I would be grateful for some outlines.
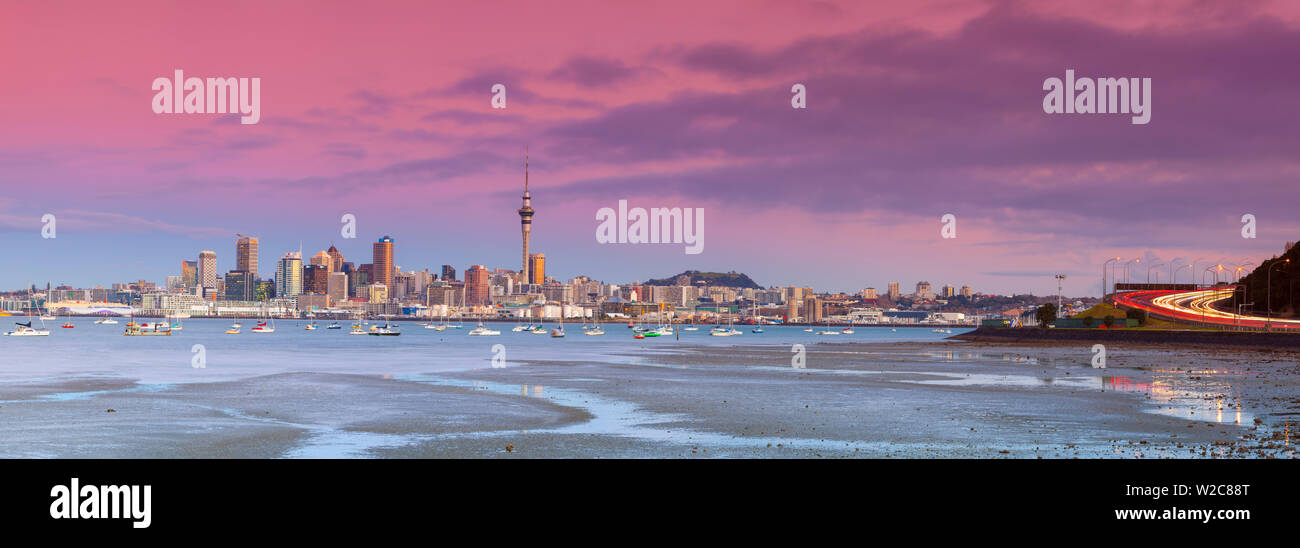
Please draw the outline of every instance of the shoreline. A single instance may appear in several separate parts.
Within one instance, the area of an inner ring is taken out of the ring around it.
[[[1193,330],[1090,329],[997,328],[981,327],[971,332],[955,335],[944,340],[978,343],[1021,345],[1061,346],[1075,344],[1121,344],[1169,349],[1172,344],[1183,350],[1190,347],[1217,349],[1268,350],[1287,352],[1300,352],[1300,335],[1293,333],[1273,333]]]

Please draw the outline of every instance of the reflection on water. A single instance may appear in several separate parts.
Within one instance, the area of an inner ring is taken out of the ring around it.
[[[1160,371],[1149,380],[1145,381],[1127,376],[1099,376],[1101,389],[1144,393],[1157,404],[1154,412],[1169,416],[1207,422],[1241,424],[1245,421],[1253,421],[1254,417],[1242,410],[1241,399],[1227,377],[1233,375],[1231,371],[1198,370],[1194,371]]]

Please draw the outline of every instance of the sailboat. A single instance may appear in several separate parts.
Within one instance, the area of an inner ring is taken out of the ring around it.
[[[603,329],[599,318],[597,318],[596,323],[591,328],[584,331],[584,335],[595,336],[604,335],[605,331]]]
[[[566,336],[563,325],[564,315],[564,305],[561,301],[560,308],[560,317],[559,322],[556,328],[551,331],[550,336],[553,338],[562,338]]]
[[[853,334],[856,332],[853,328],[854,323],[852,319],[850,321],[850,325],[842,329],[841,332],[843,334]]]
[[[336,330],[341,329],[341,325],[339,322],[335,321],[327,325],[326,329],[331,330]]]
[[[25,323],[14,322],[18,327],[14,330],[5,333],[5,336],[49,336],[50,332],[42,326],[42,329],[34,329],[32,326],[32,321],[29,321]]]
[[[70,318],[66,318],[65,321],[60,327],[66,329],[75,328],[75,325],[71,322]]]
[[[500,335],[500,331],[487,328],[484,324],[481,316],[476,327],[469,332],[468,335],[473,336],[496,336]]]
[[[386,322],[386,323],[378,327],[372,328],[368,335],[377,336],[398,336],[401,334],[397,326],[393,326]]]
[[[314,320],[310,322],[305,326],[305,330],[316,330],[318,329],[318,325]]]
[[[115,325],[119,323],[112,318],[105,317],[95,321],[94,324],[99,325]]]
[[[842,332],[831,329],[829,325],[829,321],[828,319],[824,325],[824,330],[817,332],[817,335],[840,335]]]
[[[260,321],[251,329],[251,333],[261,333],[265,334],[274,333],[275,329],[274,324],[274,318],[269,315],[265,310],[265,305],[264,308],[264,315],[269,319],[270,323],[266,320]]]

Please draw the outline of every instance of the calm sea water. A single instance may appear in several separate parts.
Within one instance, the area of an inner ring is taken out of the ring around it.
[[[440,332],[409,322],[397,322],[403,335],[395,337],[349,335],[349,322],[340,330],[328,330],[324,321],[316,331],[306,331],[304,321],[277,321],[275,334],[250,334],[254,321],[243,320],[243,334],[224,334],[232,320],[200,319],[184,320],[184,329],[168,337],[123,337],[123,325],[95,325],[91,319],[73,319],[74,329],[60,329],[57,322],[48,322],[50,337],[0,337],[0,380],[56,379],[76,376],[103,375],[136,379],[146,383],[212,382],[287,372],[378,373],[399,375],[491,367],[495,344],[504,348],[507,367],[521,360],[590,360],[632,362],[640,356],[685,344],[722,346],[830,342],[920,342],[941,340],[952,335],[932,332],[930,328],[904,328],[858,327],[853,335],[821,336],[803,331],[803,327],[766,326],[763,334],[750,333],[750,326],[736,326],[744,334],[731,337],[710,337],[707,325],[694,332],[682,332],[679,339],[667,336],[636,340],[625,324],[605,323],[605,336],[585,336],[580,324],[566,323],[567,338],[555,339],[548,335],[509,331],[516,324],[490,323],[502,335],[485,337],[467,335],[474,323]],[[207,362],[203,368],[192,367],[199,350]],[[953,334],[968,331],[954,328]]]

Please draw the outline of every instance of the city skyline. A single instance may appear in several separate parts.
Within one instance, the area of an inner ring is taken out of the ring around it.
[[[270,258],[307,241],[342,245],[349,257],[369,255],[339,237],[340,216],[355,215],[360,246],[389,233],[403,243],[396,264],[409,267],[520,265],[518,158],[526,149],[540,158],[530,188],[539,210],[529,246],[544,255],[558,280],[580,275],[627,282],[689,270],[745,272],[763,285],[797,285],[851,292],[893,281],[969,285],[985,292],[1056,294],[1055,274],[1066,274],[1065,294],[1098,295],[1101,263],[1113,256],[1237,263],[1273,256],[1300,231],[1291,211],[1298,104],[1276,98],[1300,78],[1276,63],[1300,51],[1300,6],[1266,2],[1227,6],[1172,2],[1125,10],[1124,20],[1108,20],[1086,5],[973,1],[870,6],[848,2],[592,6],[587,17],[563,17],[542,5],[468,6],[445,14],[418,2],[347,16],[359,25],[345,34],[333,25],[344,7],[325,1],[312,13],[266,5],[256,21],[213,7],[156,6],[146,22],[111,6],[86,5],[55,16],[37,5],[13,5],[13,19],[32,22],[5,31],[4,63],[13,82],[0,138],[0,238],[13,268],[0,273],[0,287],[18,288],[31,279],[84,287],[139,278],[161,281],[203,249],[227,257],[231,235],[255,234]],[[595,211],[623,199],[654,206],[706,208],[710,241],[703,254],[683,256],[679,248],[596,244]],[[261,77],[261,122],[241,125],[237,116],[159,116],[149,111],[149,82],[178,68],[197,75]],[[1067,72],[1153,79],[1151,122],[1135,126],[1123,117],[1054,116],[1042,112],[1043,81]],[[706,35],[678,26],[681,11],[689,8],[697,21],[720,30]],[[790,109],[790,88],[795,82],[808,86],[807,109]],[[507,86],[508,108],[492,109],[490,91],[496,82]],[[951,212],[959,223],[956,239],[940,238],[941,218]],[[309,60],[276,46],[286,40],[321,53]],[[58,238],[41,238],[41,217],[58,217]],[[1239,236],[1246,213],[1259,219],[1256,240]],[[489,20],[492,39],[461,32]],[[247,39],[229,41],[230,25],[248,29]],[[89,53],[52,44],[97,43]]]

